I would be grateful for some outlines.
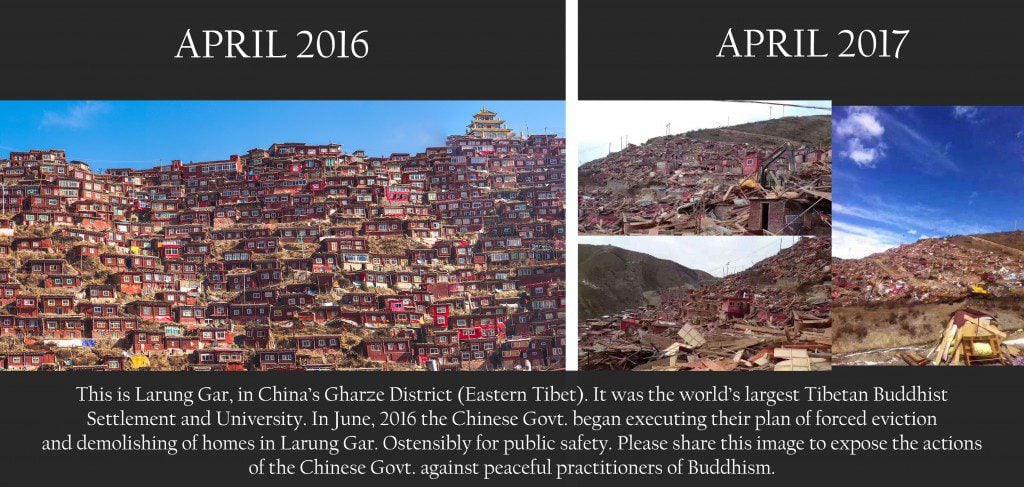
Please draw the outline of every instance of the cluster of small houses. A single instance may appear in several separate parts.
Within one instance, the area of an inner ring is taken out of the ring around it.
[[[344,152],[339,144],[278,143],[221,161],[168,164],[145,169],[108,169],[102,174],[92,172],[86,163],[68,160],[62,150],[15,152],[0,162],[0,235],[9,236],[0,253],[0,337],[15,337],[23,346],[0,352],[0,370],[49,369],[121,370],[137,368],[154,354],[185,355],[190,370],[261,370],[334,368],[330,362],[304,360],[308,352],[328,354],[346,347],[343,333],[303,333],[303,327],[322,331],[328,323],[344,323],[365,333],[356,348],[366,361],[438,370],[500,368],[558,368],[565,365],[565,140],[554,135],[515,135],[494,113],[484,109],[475,115],[465,134],[449,136],[444,146],[427,148],[423,153],[370,157],[362,151]],[[60,347],[91,347],[101,340],[115,340],[120,353],[103,355],[96,363],[70,367],[53,352]],[[375,239],[413,243],[396,249],[371,251]]]

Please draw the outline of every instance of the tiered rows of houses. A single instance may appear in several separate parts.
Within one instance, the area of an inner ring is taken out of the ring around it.
[[[94,174],[85,163],[68,160],[62,150],[15,152],[2,162],[0,276],[0,369],[49,369],[122,370],[171,363],[170,369],[209,370],[310,369],[360,367],[450,369],[557,368],[564,365],[565,333],[564,261],[565,140],[552,135],[515,136],[493,112],[480,110],[464,135],[449,136],[444,146],[426,148],[422,153],[369,157],[363,151],[345,152],[339,144],[278,143],[219,161],[168,164],[145,169],[110,169]],[[101,350],[82,363],[81,349]]]

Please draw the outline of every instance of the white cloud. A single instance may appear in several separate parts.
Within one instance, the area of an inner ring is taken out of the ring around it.
[[[909,229],[908,231],[907,229],[907,233],[911,235],[915,235],[918,234],[917,230],[913,229]]]
[[[898,229],[910,228],[930,234],[943,235],[966,235],[992,232],[996,230],[990,226],[964,222],[945,216],[941,210],[931,206],[884,200],[875,196],[866,198],[860,205],[837,203],[832,203],[833,214],[849,222],[845,217],[850,217],[880,225]]]
[[[66,110],[58,112],[54,111],[44,111],[41,126],[57,127],[77,129],[87,128],[92,125],[97,117],[109,111],[110,107],[107,103],[99,101],[87,101],[70,104]]]
[[[887,147],[882,138],[885,133],[885,127],[881,120],[881,115],[878,109],[873,107],[851,107],[847,115],[835,121],[834,126],[834,134],[838,142],[840,154],[850,159],[860,167],[874,167],[877,160],[883,158]]]
[[[904,240],[903,236],[882,230],[854,225],[837,221],[833,223],[832,240],[832,252],[833,256],[846,259],[854,259],[861,258],[899,246]]]
[[[898,110],[896,115],[889,114],[876,107],[849,107],[846,115],[834,121],[833,129],[836,148],[841,156],[849,159],[861,168],[872,168],[891,151],[900,158],[890,158],[914,164],[922,170],[929,173],[956,172],[959,168],[949,155],[953,143],[947,142],[943,143],[934,141],[925,136],[913,127],[917,122],[905,123],[901,119],[913,120],[912,112]]]
[[[954,117],[960,119],[964,119],[974,121],[978,115],[979,111],[978,107],[970,106],[953,106]]]
[[[859,139],[854,138],[849,140],[847,148],[843,153],[860,166],[865,167],[874,167],[874,161],[880,158],[884,155],[885,143],[880,143],[871,147],[865,146],[863,142]]]
[[[885,131],[885,129],[878,119],[876,109],[865,107],[854,107],[850,115],[837,121],[835,131],[837,135],[870,138],[880,137]]]
[[[951,141],[944,144],[933,141],[905,123],[890,117],[888,121],[894,128],[896,133],[891,134],[894,140],[899,140],[899,149],[921,168],[930,172],[959,171],[957,164],[950,158],[949,151],[952,146]]]

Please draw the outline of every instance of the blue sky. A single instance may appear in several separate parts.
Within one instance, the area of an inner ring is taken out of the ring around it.
[[[69,158],[87,162],[95,169],[114,167],[143,167],[176,159],[187,161],[216,160],[257,147],[267,148],[274,142],[341,143],[348,152],[363,149],[370,155],[385,155],[395,152],[417,152],[428,146],[443,145],[445,136],[463,132],[472,115],[483,106],[495,111],[515,130],[525,130],[527,123],[532,134],[545,129],[565,135],[564,102],[556,101],[2,101],[0,105],[0,153],[38,148],[64,148]]]
[[[1024,226],[1024,205],[1020,205],[1024,179],[1024,107],[968,107],[958,106],[914,107],[837,107],[833,111],[833,146],[834,200],[833,253],[840,258],[857,258],[927,237],[1006,231]]]

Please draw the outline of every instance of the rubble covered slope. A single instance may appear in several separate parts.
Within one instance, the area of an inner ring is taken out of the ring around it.
[[[859,259],[834,259],[835,285],[832,292],[835,311],[834,350],[838,353],[875,353],[871,360],[884,361],[895,355],[881,351],[933,343],[941,334],[950,316],[961,309],[974,309],[994,317],[999,328],[1006,331],[1024,329],[1024,248],[1024,232],[1017,231],[977,235],[968,235],[923,239]]]
[[[579,226],[581,234],[672,235],[829,235],[831,218],[831,116],[789,117],[729,127],[698,130],[690,133],[653,138],[640,145],[631,144],[619,151],[582,165],[579,169]]]
[[[741,272],[694,289],[676,288],[662,292],[660,306],[651,305],[629,309],[614,317],[585,319],[580,328],[580,368],[584,370],[821,370],[829,367],[831,346],[831,319],[829,298],[831,278],[831,239],[804,237],[793,245]]]
[[[888,302],[907,304],[951,302],[978,295],[997,297],[1020,294],[1024,275],[1024,250],[997,242],[1012,242],[1012,236],[1005,234],[995,234],[994,238],[988,235],[960,236],[924,239],[859,259],[835,259],[836,286],[833,291],[835,306],[849,306]]]
[[[694,288],[717,281],[715,277],[703,271],[688,268],[677,263],[609,245],[593,245],[581,244],[579,248],[580,302],[580,317],[587,318],[617,312],[627,308],[640,306],[648,303],[656,305],[660,304],[660,291],[669,288]]]

